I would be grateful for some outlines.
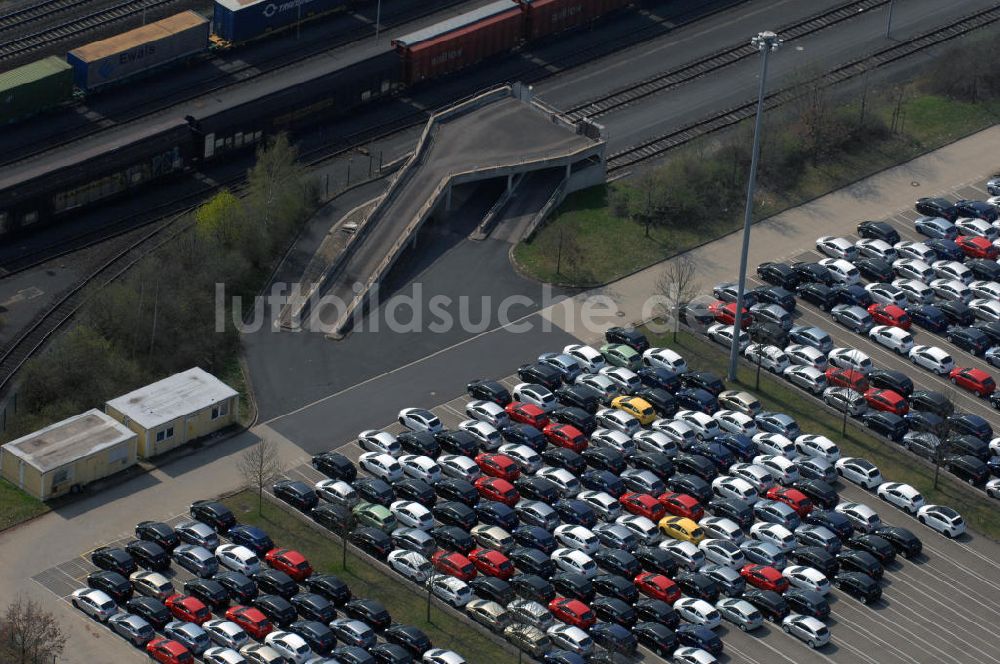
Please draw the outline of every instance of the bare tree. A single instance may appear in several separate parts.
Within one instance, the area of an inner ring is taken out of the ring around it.
[[[4,661],[13,664],[47,664],[58,660],[64,649],[67,639],[54,615],[46,611],[34,600],[18,595],[7,608],[0,623],[0,655]]]
[[[256,490],[258,494],[258,514],[262,513],[263,496],[264,488],[275,480],[281,473],[283,468],[279,453],[278,446],[271,440],[261,437],[258,443],[244,451],[237,463],[237,468],[248,487]]]
[[[689,254],[683,254],[667,261],[656,282],[656,294],[663,298],[664,306],[664,315],[673,321],[673,338],[676,343],[679,326],[680,314],[680,307],[697,295],[700,286],[696,280],[696,264]]]

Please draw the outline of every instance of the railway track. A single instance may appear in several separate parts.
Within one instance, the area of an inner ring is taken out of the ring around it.
[[[890,64],[931,47],[944,43],[1000,21],[1000,5],[970,14],[946,26],[928,31],[905,41],[899,42],[868,55],[857,58],[803,84],[778,90],[767,95],[765,99],[765,108],[769,110],[797,99],[809,89],[817,85],[828,87]],[[641,163],[660,156],[695,139],[732,126],[754,115],[756,109],[757,99],[752,99],[703,119],[613,154],[608,159],[608,174],[620,172]]]
[[[17,29],[22,30],[29,24],[49,17],[67,10],[79,7],[88,4],[94,0],[47,0],[14,10],[0,15],[0,32]]]

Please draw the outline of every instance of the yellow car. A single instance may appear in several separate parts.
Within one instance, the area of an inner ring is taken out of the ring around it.
[[[641,398],[632,396],[619,396],[612,400],[611,405],[616,408],[636,417],[643,426],[647,426],[657,419],[657,415],[654,409],[648,402]]]
[[[705,532],[698,524],[689,518],[676,516],[667,516],[660,520],[658,525],[660,529],[664,534],[672,537],[678,540],[691,542],[693,544],[698,545],[701,541],[705,539]]]

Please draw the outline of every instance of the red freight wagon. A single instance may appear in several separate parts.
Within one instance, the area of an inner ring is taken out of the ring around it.
[[[403,62],[403,76],[405,83],[411,84],[459,70],[477,63],[495,54],[511,50],[521,41],[523,30],[523,18],[520,6],[509,0],[500,0],[488,5],[394,40],[393,45],[401,55]]]
[[[585,24],[603,15],[628,4],[629,0],[517,0],[526,10],[528,19],[527,36],[528,40],[534,40]]]

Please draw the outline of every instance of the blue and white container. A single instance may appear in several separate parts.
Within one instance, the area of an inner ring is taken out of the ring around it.
[[[273,31],[277,31],[326,13],[345,7],[349,0],[216,0],[214,4],[214,12],[212,24],[213,32],[216,36],[231,43],[237,44],[255,39]]]

